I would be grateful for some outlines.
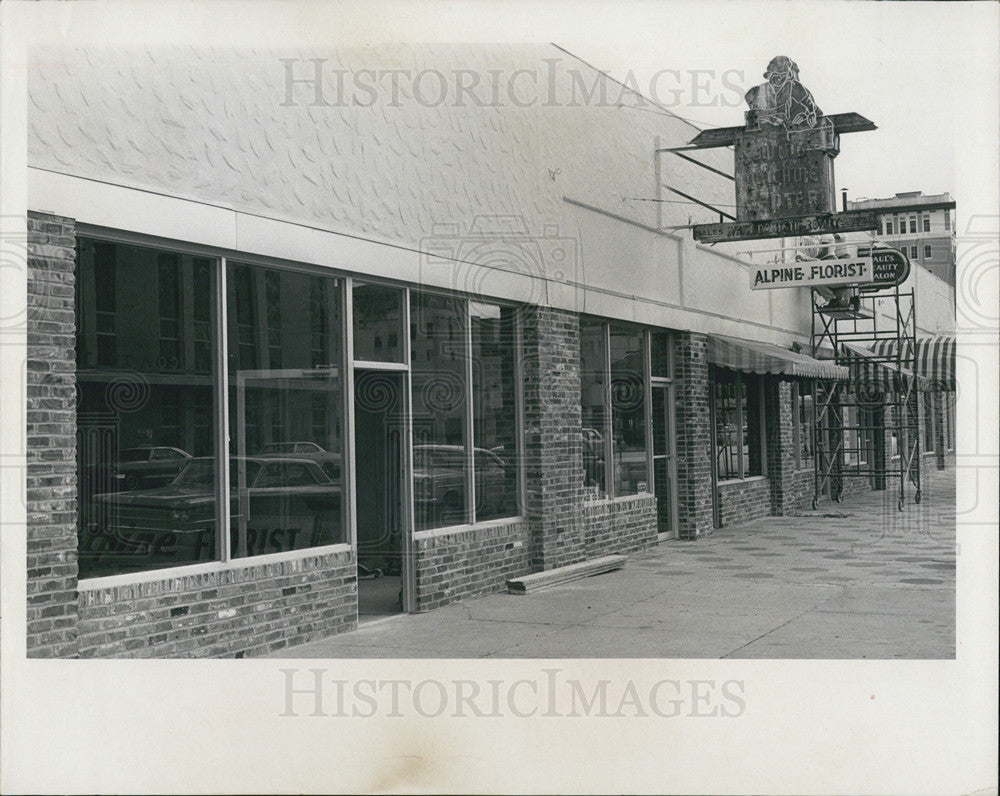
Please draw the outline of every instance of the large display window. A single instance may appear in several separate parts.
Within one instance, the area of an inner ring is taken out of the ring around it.
[[[76,353],[78,393],[77,419],[78,561],[80,578],[181,565],[215,558],[218,520],[212,486],[218,476],[215,445],[216,427],[213,392],[217,376],[214,363],[215,260],[129,245],[83,239],[79,240],[76,288],[77,324]]]
[[[344,488],[344,405],[342,343],[341,279],[237,263],[227,264],[228,405],[229,416],[230,554],[235,558],[348,542]]]
[[[765,423],[761,380],[759,376],[711,367],[713,409],[715,424],[715,453],[717,477],[719,481],[745,478],[764,475],[764,429]]]
[[[652,435],[648,402],[649,378],[647,361],[648,333],[643,329],[581,317],[580,328],[581,418],[585,493],[592,499],[650,493],[649,466]],[[658,340],[658,367],[662,367],[663,352]]]

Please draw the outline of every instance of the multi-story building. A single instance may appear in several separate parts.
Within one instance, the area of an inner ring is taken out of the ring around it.
[[[955,204],[949,193],[926,195],[919,191],[897,193],[890,199],[859,199],[847,202],[847,210],[875,210],[880,213],[879,226],[875,233],[885,245],[901,250],[913,264],[922,266],[951,286],[955,286],[956,245],[955,234]]]

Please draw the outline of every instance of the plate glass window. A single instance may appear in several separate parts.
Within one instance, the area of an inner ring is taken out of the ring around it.
[[[606,469],[608,441],[607,383],[607,355],[606,324],[581,319],[580,329],[582,443],[584,471],[584,485],[591,497],[600,498],[606,497],[608,492]]]
[[[214,443],[213,362],[214,280],[216,260],[150,248],[79,238],[77,260],[76,303],[78,552],[80,578],[169,567],[217,558],[217,517],[212,488],[216,474]],[[188,485],[193,472],[199,472],[198,485],[192,489]]]
[[[647,441],[645,415],[644,340],[644,331],[610,326],[612,424],[614,460],[614,492],[616,496],[636,494],[649,491],[648,480]]]
[[[472,365],[475,496],[475,517],[477,521],[518,515],[518,448],[516,388],[517,382],[517,315],[516,308],[473,302],[469,306],[471,323]]]
[[[411,380],[412,390],[414,528],[418,530],[455,525],[471,521],[467,503],[472,460],[468,431],[469,357],[466,335],[467,302],[450,297],[410,292]]]
[[[401,363],[403,359],[402,337],[403,331],[403,311],[404,291],[398,288],[366,284],[355,284],[353,288],[353,318],[354,356],[356,360]]]
[[[340,279],[231,262],[227,269],[229,414],[230,432],[230,544],[232,557],[244,557],[346,542],[343,491],[343,392],[341,284]]]

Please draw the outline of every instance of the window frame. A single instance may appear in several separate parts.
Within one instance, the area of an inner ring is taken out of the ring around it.
[[[412,429],[409,406],[411,390],[410,293],[417,292],[453,298],[464,305],[466,354],[471,353],[471,316],[468,304],[474,300],[515,310],[514,337],[514,401],[517,456],[513,459],[516,470],[517,513],[507,517],[477,521],[473,504],[467,522],[442,529],[451,533],[476,525],[519,521],[524,519],[526,487],[523,460],[525,433],[523,369],[523,323],[518,302],[487,298],[460,291],[415,285],[398,280],[357,274],[338,268],[169,239],[82,223],[76,229],[77,247],[81,239],[118,246],[135,246],[163,253],[201,258],[209,262],[212,299],[209,326],[216,338],[212,342],[212,415],[215,425],[212,443],[216,467],[213,497],[216,512],[215,533],[216,554],[214,559],[113,574],[88,576],[79,580],[80,591],[249,567],[268,563],[357,549],[354,400],[354,367],[371,367],[404,372],[406,442],[409,477],[405,539],[437,534],[441,529],[413,530]],[[346,510],[345,541],[314,547],[237,557],[231,547],[231,521],[229,510],[230,456],[228,450],[230,430],[229,405],[230,382],[228,370],[229,347],[227,278],[229,262],[260,268],[337,279],[342,311],[340,321],[340,351],[344,380],[341,401],[344,441],[340,475]],[[353,358],[353,288],[354,283],[400,288],[403,292],[403,362],[369,362]],[[473,425],[471,372],[466,398],[468,425]],[[469,500],[474,501],[475,477],[474,462],[467,475]],[[468,459],[474,459],[475,437],[470,428]],[[471,370],[471,356],[467,356],[467,371]],[[80,321],[74,306],[75,322]]]
[[[767,428],[765,383],[760,374],[736,371],[712,365],[709,378],[712,426],[713,457],[716,480],[719,484],[767,477],[767,461],[768,449],[766,435]],[[732,375],[732,382],[735,386],[737,473],[736,477],[722,477],[718,467],[718,420],[717,387],[730,381],[728,376],[720,382],[717,378],[720,372]],[[747,438],[754,436],[750,424],[753,418],[756,414],[757,431],[759,450],[758,459],[760,466],[760,473],[750,473],[750,461],[754,458],[749,439],[744,440],[743,427],[746,419]],[[751,404],[750,389],[756,389],[757,412],[750,411],[749,406]],[[746,399],[740,386],[745,385]],[[744,377],[750,377],[749,382]]]
[[[810,471],[814,469],[815,449],[815,412],[813,379],[808,379],[792,380],[791,386],[792,398],[793,432],[793,444],[795,452],[795,470],[799,472]],[[803,456],[802,445],[802,436],[807,431],[810,438],[809,449],[814,453],[808,460]],[[808,429],[803,428],[802,419],[802,412],[805,405],[811,419]],[[810,391],[804,393],[802,389],[802,385],[808,385]]]
[[[654,330],[646,326],[581,314],[578,319],[581,326],[585,323],[601,326],[601,335],[604,348],[602,376],[604,380],[603,397],[606,409],[600,431],[603,436],[605,494],[592,499],[585,496],[585,500],[610,500],[626,497],[653,496],[652,459],[652,418],[651,395],[652,386],[651,371],[651,334]],[[643,460],[646,465],[645,491],[618,495],[615,477],[614,413],[612,389],[611,327],[622,330],[641,333],[640,349],[642,364],[643,428],[645,454]],[[668,381],[664,376],[660,381]]]

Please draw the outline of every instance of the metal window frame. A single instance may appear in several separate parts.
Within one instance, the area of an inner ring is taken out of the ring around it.
[[[461,299],[464,313],[463,337],[466,389],[465,389],[463,434],[465,439],[465,507],[466,523],[476,524],[475,465],[474,454],[475,450],[473,390],[471,309],[469,299]]]
[[[795,469],[800,471],[802,462],[801,439],[802,433],[799,386],[798,382],[793,381],[790,386],[791,390],[792,424],[792,443],[795,454],[794,458],[795,462]]]
[[[676,381],[673,375],[674,371],[674,336],[668,331],[652,329],[647,329],[647,336],[649,357],[648,361],[647,400],[649,423],[647,427],[647,459],[649,492],[656,496],[655,465],[656,459],[666,459],[671,488],[670,501],[670,530],[664,534],[658,534],[658,538],[679,538],[679,513],[677,497],[676,414]],[[666,453],[657,455],[654,450],[652,423],[653,423],[653,407],[652,396],[654,388],[664,390],[664,409],[669,419],[667,426]],[[665,334],[667,338],[667,371],[671,376],[653,376],[651,369],[651,343],[653,334]]]
[[[613,411],[612,402],[613,398],[611,380],[610,322],[602,321],[604,353],[603,369],[604,385],[604,399],[605,413],[602,432],[604,436],[605,462],[605,493],[607,498],[612,498],[616,496],[616,486],[614,478],[614,448],[612,439],[614,426],[612,415]]]
[[[452,290],[420,287],[415,289],[400,280],[360,277],[347,270],[264,255],[251,254],[224,247],[210,246],[81,222],[76,229],[77,238],[140,247],[206,259],[213,263],[213,301],[211,322],[215,337],[212,347],[214,436],[213,447],[217,463],[214,496],[216,516],[216,555],[213,560],[128,575],[129,583],[138,575],[157,578],[172,577],[177,571],[240,562],[251,565],[258,556],[234,557],[231,545],[231,529],[229,483],[231,477],[229,447],[231,435],[229,411],[229,332],[228,269],[231,263],[339,280],[341,308],[341,359],[344,378],[340,411],[344,431],[342,473],[347,541],[331,545],[289,552],[305,555],[327,547],[345,547],[357,552],[357,500],[354,396],[354,373],[357,368],[401,372],[403,380],[402,411],[404,427],[402,460],[407,473],[403,481],[403,560],[412,563],[414,547],[412,381],[412,350],[410,338],[410,298],[416,292],[460,299],[465,313],[468,386],[466,431],[470,459],[475,452],[471,400],[471,315],[468,304],[475,297]],[[403,336],[404,362],[380,362],[353,359],[353,290],[354,284],[370,284],[403,290]],[[525,517],[526,479],[523,457],[525,438],[522,318],[517,312],[514,327],[515,390],[518,514],[506,519],[514,520]],[[404,611],[415,610],[415,569],[409,563],[404,566]],[[610,394],[604,431],[607,447],[611,447]],[[474,501],[474,460],[468,471],[470,501]],[[120,575],[89,577],[86,582],[111,582]],[[488,300],[490,304],[517,309],[518,303]],[[474,502],[467,522],[457,528],[475,524]],[[611,355],[605,322],[606,359]],[[606,468],[611,469],[611,456],[608,450]],[[610,378],[605,389],[610,393]]]
[[[215,488],[216,528],[216,559],[224,564],[230,562],[233,558],[230,542],[230,467],[229,444],[230,436],[228,402],[228,318],[226,297],[228,288],[227,277],[227,257],[214,257],[215,269],[213,275],[213,282],[215,289],[213,316],[216,343],[213,347],[213,368],[215,372],[213,395],[216,433],[214,445],[217,467]]]

